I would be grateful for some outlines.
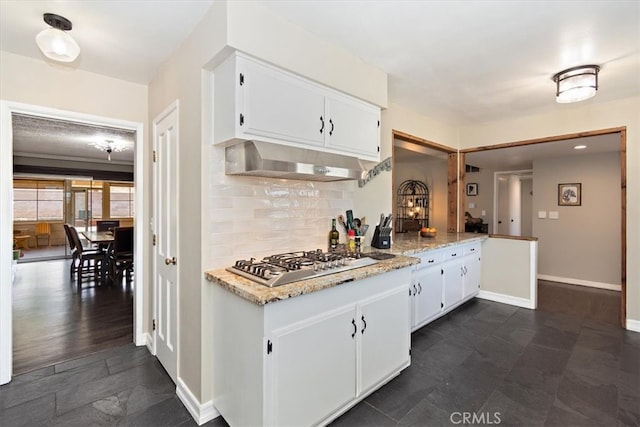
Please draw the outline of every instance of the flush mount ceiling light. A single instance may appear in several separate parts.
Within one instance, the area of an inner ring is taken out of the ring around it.
[[[80,48],[73,38],[66,32],[72,30],[72,23],[67,19],[59,15],[48,13],[43,14],[44,21],[52,28],[45,29],[36,36],[36,43],[45,56],[53,60],[63,62],[73,62],[78,56],[80,52]]]
[[[585,65],[567,69],[558,73],[553,76],[553,80],[556,84],[556,101],[559,103],[569,103],[582,101],[594,96],[598,88],[598,75],[600,68],[598,65]]]
[[[98,149],[107,153],[107,157],[110,162],[111,160],[111,153],[116,152],[123,152],[126,148],[126,143],[110,140],[104,140],[106,141],[101,141],[94,143],[94,147]]]

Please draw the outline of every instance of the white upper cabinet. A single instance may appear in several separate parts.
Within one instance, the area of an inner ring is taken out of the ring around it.
[[[379,161],[379,133],[380,109],[373,105],[312,82],[286,71],[239,53],[235,53],[214,70],[214,144],[227,144],[254,139],[305,148],[313,147],[317,150],[345,154],[372,161]]]

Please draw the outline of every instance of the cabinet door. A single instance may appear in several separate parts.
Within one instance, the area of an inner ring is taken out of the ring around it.
[[[241,87],[241,105],[240,110],[243,118],[241,128],[245,134],[267,137],[309,145],[324,146],[326,127],[324,96],[316,87],[295,76],[249,60],[243,60],[239,68],[244,75]]]
[[[336,96],[327,97],[327,114],[328,120],[327,124],[326,147],[335,149],[373,160],[379,160],[379,131],[380,109],[374,106],[360,102],[354,99]]]
[[[444,296],[443,300],[445,310],[461,301],[463,297],[464,273],[464,261],[461,257],[460,259],[455,259],[444,262],[444,290],[443,294]]]
[[[355,306],[348,306],[273,332],[272,337],[272,352],[266,356],[268,365],[271,369],[266,389],[266,410],[275,412],[266,418],[273,421],[273,425],[294,426],[313,425],[356,397],[356,340],[360,331],[356,317]]]
[[[476,254],[465,256],[464,269],[465,267],[464,284],[464,298],[466,298],[477,293],[480,289],[481,267],[481,257],[480,253],[476,253]]]
[[[408,284],[360,303],[358,315],[358,320],[360,340],[360,370],[358,390],[358,394],[365,392],[378,383],[409,364],[410,338],[410,322],[408,312],[409,297]]]
[[[418,327],[423,325],[426,322],[438,316],[442,310],[443,306],[443,271],[440,265],[424,268],[416,272],[412,290],[414,294],[415,308],[414,326]]]

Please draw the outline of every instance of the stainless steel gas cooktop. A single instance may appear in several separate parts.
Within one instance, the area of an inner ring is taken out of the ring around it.
[[[292,252],[268,256],[259,261],[253,258],[246,260],[239,260],[232,266],[225,269],[266,286],[274,287],[301,280],[313,278],[363,267],[378,263],[375,259],[367,257],[357,258],[346,252],[324,252],[320,249],[313,251]]]

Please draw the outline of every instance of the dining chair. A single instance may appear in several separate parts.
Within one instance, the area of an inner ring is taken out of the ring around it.
[[[75,245],[76,257],[73,261],[73,264],[77,264],[75,268],[77,275],[77,285],[80,290],[84,279],[92,279],[97,285],[99,281],[103,281],[105,277],[106,263],[106,252],[101,250],[87,250],[84,248],[77,231],[75,227],[69,225],[69,230]]]
[[[110,246],[109,255],[109,277],[112,283],[121,283],[124,274],[126,271],[126,279],[128,284],[131,280],[131,276],[134,265],[133,261],[134,239],[134,227],[117,227],[113,229],[114,239]]]
[[[78,252],[76,249],[76,244],[70,229],[70,225],[66,224],[63,224],[64,229],[65,233],[69,246],[72,256],[72,261],[70,267],[70,277],[72,278],[75,273],[77,269]]]
[[[38,248],[39,242],[39,237],[47,237],[47,246],[50,246],[51,234],[51,227],[50,223],[40,222],[35,224],[35,234],[36,248]]]

